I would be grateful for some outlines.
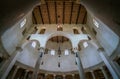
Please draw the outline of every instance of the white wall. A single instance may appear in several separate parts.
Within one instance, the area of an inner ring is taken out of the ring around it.
[[[105,50],[108,55],[111,55],[116,48],[119,42],[119,37],[110,29],[104,24],[96,18],[95,17],[95,16],[88,12],[88,17],[87,24],[90,28],[90,31],[92,27],[93,28],[95,29],[97,33],[96,38],[101,45]],[[93,23],[93,19],[94,17],[99,24],[99,28],[96,27]]]
[[[2,42],[4,47],[8,53],[8,54],[12,54],[13,52],[14,50],[15,52],[15,49],[22,39],[23,37],[22,33],[26,26],[27,29],[27,31],[32,24],[32,12],[30,11],[27,15],[22,18],[22,19],[12,26],[13,27],[9,29],[2,35],[1,39],[2,37]],[[26,17],[26,23],[24,27],[22,28],[20,28],[20,24]]]

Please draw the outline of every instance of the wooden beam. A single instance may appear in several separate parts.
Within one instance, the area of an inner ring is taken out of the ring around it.
[[[58,23],[57,16],[57,6],[55,0],[54,3],[55,7],[55,11],[56,21],[56,25]]]
[[[71,5],[71,10],[70,19],[69,23],[71,24],[72,17],[73,7],[73,3],[74,5],[73,1]]]
[[[51,24],[50,15],[48,6],[48,2],[46,2],[47,12],[48,14],[49,24]]]
[[[35,21],[35,24],[37,24],[37,21],[35,16],[34,11],[32,13],[34,21]]]
[[[63,3],[63,18],[62,19],[64,25],[65,12],[65,0]]]
[[[81,6],[81,5],[80,3],[78,10],[76,21],[76,25],[78,23],[78,19],[80,14]]]
[[[42,21],[43,25],[44,23],[41,11],[40,6],[39,7],[39,11]]]
[[[84,17],[82,23],[83,24],[84,24],[86,19],[87,14],[87,10],[84,15]]]

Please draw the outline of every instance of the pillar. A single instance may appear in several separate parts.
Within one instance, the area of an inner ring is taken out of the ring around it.
[[[45,74],[45,78],[43,79],[47,79],[47,75],[49,74]]]
[[[93,79],[96,79],[94,73],[94,71],[91,71],[91,72]]]
[[[100,67],[101,70],[105,78],[105,79],[109,79],[106,72],[105,71],[103,67]]]
[[[66,79],[65,76],[66,75],[63,75],[63,79]]]
[[[37,74],[39,70],[41,59],[43,55],[44,51],[44,48],[40,48],[39,52],[39,56],[36,62],[35,67],[33,73],[33,75],[32,79],[37,79]]]
[[[24,79],[28,79],[26,78],[29,71],[30,70],[25,70],[25,72]]]
[[[114,79],[119,79],[120,78],[117,73],[113,67],[113,64],[110,59],[105,53],[103,48],[99,48],[98,51],[101,58],[110,72],[113,78]]]
[[[19,56],[21,51],[22,51],[21,47],[17,47],[16,50],[10,57],[4,64],[0,69],[0,79],[6,79],[7,76],[14,65],[16,61]]]
[[[75,49],[74,52],[76,56],[76,60],[78,68],[80,79],[85,79],[84,69],[83,68],[81,60],[79,55],[78,50]]]
[[[53,74],[53,76],[54,78],[52,79],[56,79],[56,74]]]
[[[15,71],[14,71],[11,79],[14,79],[17,72],[19,68],[19,67],[18,65],[15,69]]]
[[[73,77],[76,75],[72,74],[72,79],[76,79]]]

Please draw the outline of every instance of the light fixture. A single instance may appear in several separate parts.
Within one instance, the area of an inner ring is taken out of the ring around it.
[[[34,40],[32,43],[32,47],[35,48],[36,46],[36,42]]]
[[[88,43],[86,42],[83,43],[84,48],[88,47]]]

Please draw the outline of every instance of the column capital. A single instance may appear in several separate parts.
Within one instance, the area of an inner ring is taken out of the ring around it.
[[[62,75],[64,77],[67,75]]]
[[[40,47],[39,50],[40,52],[44,52],[45,50],[45,48],[44,47]]]
[[[19,67],[21,66],[16,66],[17,69],[21,68]]]
[[[103,49],[105,48],[101,47],[96,50],[99,52],[103,52],[105,50]]]
[[[16,51],[19,51],[20,52],[24,50],[20,47],[16,47]]]
[[[25,72],[29,72],[29,70],[25,70]]]
[[[74,51],[74,53],[78,52],[78,47],[74,47],[72,50]]]
[[[72,74],[73,78],[75,75],[76,74]]]

